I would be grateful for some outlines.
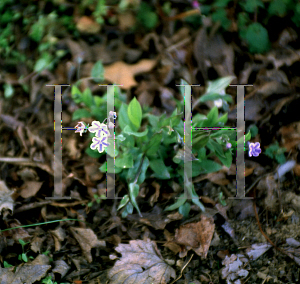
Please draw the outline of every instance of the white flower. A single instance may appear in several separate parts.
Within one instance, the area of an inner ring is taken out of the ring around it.
[[[74,127],[78,130],[75,131],[75,133],[80,133],[80,137],[81,136],[83,135],[81,134],[85,132],[85,126],[83,122],[78,122],[78,124]]]
[[[102,138],[97,137],[93,137],[92,139],[93,143],[90,146],[91,149],[94,150],[97,148],[98,148],[99,153],[103,152],[104,150],[109,144],[107,141],[107,137],[100,137]]]
[[[91,127],[89,127],[89,131],[93,133],[95,133],[96,137],[108,137],[109,133],[107,127],[107,125],[98,121],[93,121]]]

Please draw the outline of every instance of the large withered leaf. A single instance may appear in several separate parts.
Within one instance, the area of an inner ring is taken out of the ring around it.
[[[169,283],[170,277],[174,278],[176,277],[175,270],[166,263],[164,261],[157,247],[155,242],[148,239],[146,241],[140,240],[133,240],[128,244],[120,244],[115,250],[122,254],[121,259],[116,262],[113,268],[109,271],[108,275],[111,280],[110,284],[120,284],[124,283],[131,284],[148,284],[157,283],[155,284]]]

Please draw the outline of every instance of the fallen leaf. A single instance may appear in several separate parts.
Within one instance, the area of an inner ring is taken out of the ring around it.
[[[44,182],[32,181],[26,181],[25,183],[25,187],[21,190],[20,194],[23,198],[27,198],[35,196],[35,195],[40,189],[43,183]]]
[[[101,28],[100,24],[95,21],[91,18],[87,16],[84,16],[80,18],[76,25],[77,29],[81,32],[83,33],[87,33],[94,34],[99,33],[99,32]]]
[[[170,277],[174,278],[176,277],[175,270],[164,261],[156,245],[156,243],[146,238],[146,241],[140,240],[133,240],[128,244],[120,244],[116,249],[116,251],[122,254],[121,259],[116,262],[113,268],[109,271],[108,276],[111,280],[110,284],[135,283],[151,284],[153,283],[158,284],[169,283]]]
[[[134,76],[140,73],[147,72],[151,70],[155,65],[156,64],[156,60],[144,59],[142,61],[141,59],[138,63],[131,65],[127,64],[121,61],[118,61],[108,66],[105,66],[105,71],[104,76],[106,80],[111,82],[115,84],[122,85],[121,88],[125,89],[129,89],[137,85],[137,83],[134,78]]]
[[[15,269],[15,267],[5,268],[1,268],[0,266],[0,282],[2,283],[25,284],[23,283],[30,284],[35,283],[35,282],[40,280],[44,277],[45,277],[47,272],[51,267],[51,265],[38,265],[24,264],[26,265],[21,265]]]
[[[78,242],[82,250],[84,255],[90,264],[92,261],[91,249],[95,247],[99,247],[100,246],[105,247],[105,241],[100,241],[95,234],[91,229],[77,228],[71,228],[71,232]]]
[[[208,217],[202,214],[200,222],[194,223],[190,223],[182,226],[178,229],[176,229],[174,241],[178,244],[185,246],[187,250],[193,249],[199,256],[206,258],[211,241],[213,236],[215,225],[212,217]],[[179,256],[182,257],[186,254],[184,252]]]

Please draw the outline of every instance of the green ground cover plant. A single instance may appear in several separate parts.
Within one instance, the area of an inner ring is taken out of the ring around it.
[[[140,185],[149,178],[155,178],[159,180],[175,180],[184,187],[184,159],[183,142],[184,136],[183,101],[176,101],[177,107],[169,117],[165,114],[158,116],[151,114],[151,107],[142,108],[135,96],[127,105],[125,96],[116,85],[115,90],[115,110],[118,115],[115,134],[115,153],[107,152],[109,156],[115,157],[115,172],[128,186],[128,194],[124,195],[117,210],[122,210],[122,216],[125,217],[133,212],[134,207],[141,214],[137,201]],[[227,113],[220,115],[217,107],[213,107],[207,115],[199,114],[193,115],[193,127],[210,129],[206,130],[199,129],[192,131],[192,153],[194,157],[190,162],[192,166],[192,173],[188,178],[219,171],[223,165],[230,167],[235,153],[237,144],[244,143],[243,138],[236,142],[236,131],[224,128],[217,130],[210,128],[217,127],[226,127]],[[78,109],[73,113],[73,120],[80,120],[90,116],[102,122],[106,116],[106,103],[107,93],[102,97],[92,95],[88,88],[81,92],[78,87],[72,86],[72,99],[83,107]],[[211,100],[221,99],[224,103],[232,102],[231,96],[224,94],[225,89],[230,83],[233,77],[227,77],[210,82],[205,94],[194,104]],[[205,212],[204,206],[200,201],[193,185],[190,181],[187,186],[191,200],[183,198],[184,194],[172,205],[168,206],[165,210],[177,210],[187,217],[190,207],[190,200]],[[101,157],[106,151],[101,153],[91,150],[89,146],[85,152],[95,158]],[[106,162],[99,169],[103,172],[108,171]],[[245,137],[245,143],[251,139],[250,130]],[[95,133],[89,133],[90,138],[95,137]],[[184,89],[181,87],[181,94],[184,95]]]

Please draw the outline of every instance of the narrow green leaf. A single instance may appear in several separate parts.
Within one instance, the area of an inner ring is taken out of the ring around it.
[[[139,185],[134,183],[130,183],[129,186],[130,200],[133,206],[135,207],[141,217],[141,214],[140,210],[136,201],[136,197],[138,196],[139,192]]]
[[[131,129],[129,125],[126,125],[123,131],[125,131],[123,132],[129,135],[132,135],[138,137],[142,137],[146,135],[147,135],[148,131],[148,129],[144,130],[146,131],[140,132],[136,132]]]
[[[183,205],[186,201],[185,197],[184,199],[184,194],[181,194],[175,203],[171,205],[164,209],[164,211],[170,211],[178,209],[179,207]]]
[[[122,200],[121,200],[119,205],[117,209],[117,211],[124,207],[129,201],[130,200],[128,195],[126,195],[128,194],[124,195]]]

